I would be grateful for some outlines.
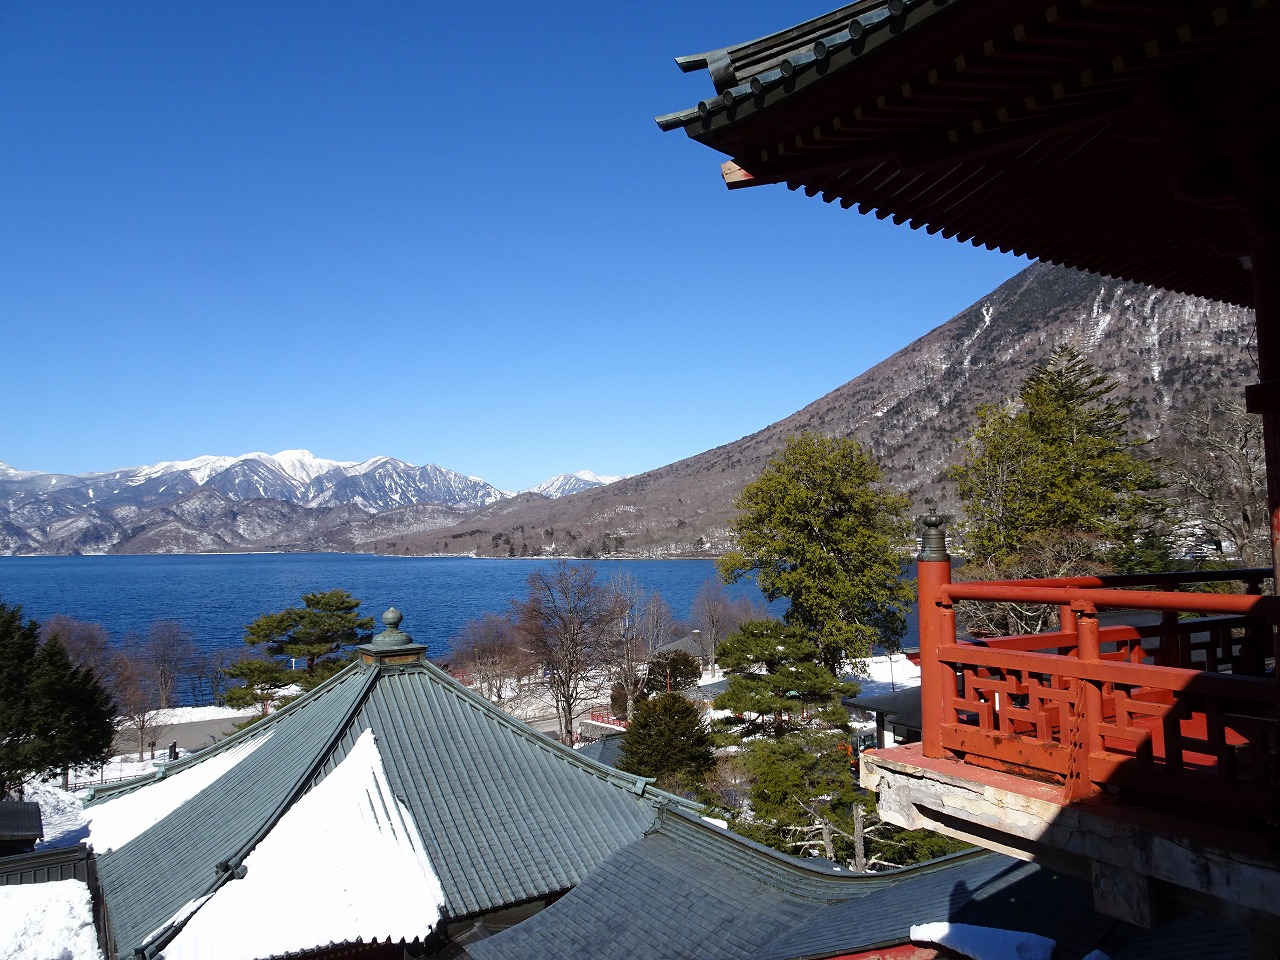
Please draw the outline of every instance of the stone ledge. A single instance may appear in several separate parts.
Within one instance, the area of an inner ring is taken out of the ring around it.
[[[1064,805],[1061,788],[947,759],[925,758],[919,743],[862,754],[861,786],[877,792],[880,818],[907,829],[929,829],[1025,860],[1036,860],[1092,880],[1096,907],[1104,913],[1147,926],[1161,905],[1151,901],[1152,884],[1158,892],[1235,922],[1261,915],[1280,918],[1280,861],[1265,853],[1265,836],[1127,805],[1105,795]]]

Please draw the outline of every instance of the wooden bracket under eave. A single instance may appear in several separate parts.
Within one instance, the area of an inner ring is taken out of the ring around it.
[[[734,161],[727,161],[721,164],[722,176],[729,190],[756,185],[756,180],[754,176]]]

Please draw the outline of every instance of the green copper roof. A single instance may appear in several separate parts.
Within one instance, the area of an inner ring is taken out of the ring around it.
[[[155,791],[185,775],[199,775],[200,764],[230,762],[226,752],[261,744],[165,816],[114,851],[99,850],[99,868],[110,927],[118,953],[128,953],[146,941],[163,945],[168,935],[150,938],[189,904],[234,878],[236,867],[298,797],[329,775],[365,730],[372,730],[393,792],[413,816],[445,893],[445,919],[457,919],[571,888],[608,856],[642,836],[654,821],[657,804],[676,800],[651,788],[646,780],[596,763],[522,725],[427,662],[410,663],[354,664],[287,708],[215,748],[166,768],[163,778],[105,794],[90,807]],[[424,936],[437,918],[423,914]]]

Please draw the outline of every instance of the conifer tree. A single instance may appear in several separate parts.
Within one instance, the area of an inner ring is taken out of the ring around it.
[[[225,674],[229,679],[241,681],[242,685],[228,688],[224,696],[225,705],[235,708],[254,706],[260,707],[263,717],[267,714],[271,704],[293,682],[290,671],[277,661],[247,655],[226,669]]]
[[[35,737],[28,693],[28,678],[30,666],[37,649],[39,628],[35,621],[23,619],[21,608],[0,603],[0,800],[10,791],[17,788],[32,771],[32,758]]]
[[[683,650],[674,650],[660,653],[650,659],[645,669],[644,692],[649,695],[684,690],[695,686],[703,673],[699,660]]]
[[[840,682],[818,657],[818,649],[803,629],[772,621],[749,621],[720,643],[719,664],[731,674],[725,691],[714,700],[715,707],[741,715],[752,714],[776,736],[783,735],[806,715],[833,725],[846,725],[849,717],[841,704],[841,695],[856,693],[857,686]]]
[[[1015,403],[980,408],[974,436],[966,443],[964,463],[953,471],[965,512],[964,545],[971,559],[980,564],[1007,564],[1028,548],[1040,549],[1052,538],[1084,537],[1093,541],[1091,559],[1123,572],[1150,558],[1141,554],[1142,545],[1155,543],[1165,509],[1163,501],[1151,495],[1161,484],[1154,464],[1141,455],[1142,442],[1128,436],[1126,407],[1108,397],[1117,386],[1070,347],[1059,348],[1025,380]]]
[[[68,788],[69,772],[72,767],[98,768],[109,760],[115,735],[115,702],[90,669],[73,665],[60,640],[55,636],[43,642],[32,661],[28,686],[35,748],[31,757],[33,772],[38,776],[61,772],[63,789]]]
[[[641,775],[661,779],[699,776],[713,763],[712,741],[696,705],[679,693],[669,692],[638,704],[621,746],[620,769]]]
[[[0,604],[0,797],[32,776],[62,771],[65,786],[70,767],[100,765],[108,759],[114,735],[114,703],[90,668],[74,666],[56,636],[39,644],[39,626],[35,621],[23,620],[20,608]]]
[[[375,623],[373,617],[361,616],[357,612],[361,602],[341,588],[324,592],[303,594],[303,607],[291,607],[276,613],[265,614],[246,626],[245,643],[262,647],[269,656],[303,661],[305,674],[297,679],[304,688],[311,688],[341,668],[343,661],[337,655],[343,650],[368,641]]]
[[[952,471],[964,509],[962,540],[969,559],[961,571],[967,579],[1013,579],[1159,570],[1168,566],[1171,548],[1165,529],[1166,503],[1152,494],[1161,485],[1155,464],[1142,455],[1143,442],[1128,436],[1126,407],[1108,398],[1116,385],[1070,348],[1064,346],[1030,374],[1013,402],[979,409],[976,431],[966,445],[964,462]],[[1041,632],[1056,623],[1056,609],[1045,604],[1000,604],[963,605],[960,618],[971,631],[997,635]]]
[[[747,485],[734,503],[739,512],[732,524],[737,546],[717,563],[727,583],[752,573],[769,601],[784,597],[790,601],[783,622],[804,629],[816,645],[821,661],[832,674],[840,673],[847,660],[865,658],[875,645],[894,647],[906,631],[905,611],[914,599],[913,583],[902,580],[902,560],[910,531],[906,497],[883,487],[881,468],[859,442],[850,438],[826,438],[805,434],[790,438],[782,451],[771,459],[757,480]]]

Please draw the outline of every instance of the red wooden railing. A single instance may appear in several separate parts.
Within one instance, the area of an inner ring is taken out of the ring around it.
[[[614,727],[621,729],[625,729],[629,726],[627,720],[615,717],[610,713],[602,711],[591,711],[589,715],[590,722],[602,725]]]
[[[1077,578],[1047,581],[950,582],[950,560],[920,560],[919,569],[924,753],[1062,785],[1064,803],[1105,792],[1128,801],[1268,830],[1276,822],[1276,745],[1280,734],[1280,690],[1274,675],[1280,599],[1259,595],[1267,570],[1130,577]],[[957,638],[955,604],[962,601],[1040,603],[1058,606],[1061,628],[1052,632],[968,642]],[[1161,610],[1161,622],[1147,626],[1100,626],[1099,609]],[[1247,580],[1248,594],[1179,593],[1171,587],[1222,579]]]

